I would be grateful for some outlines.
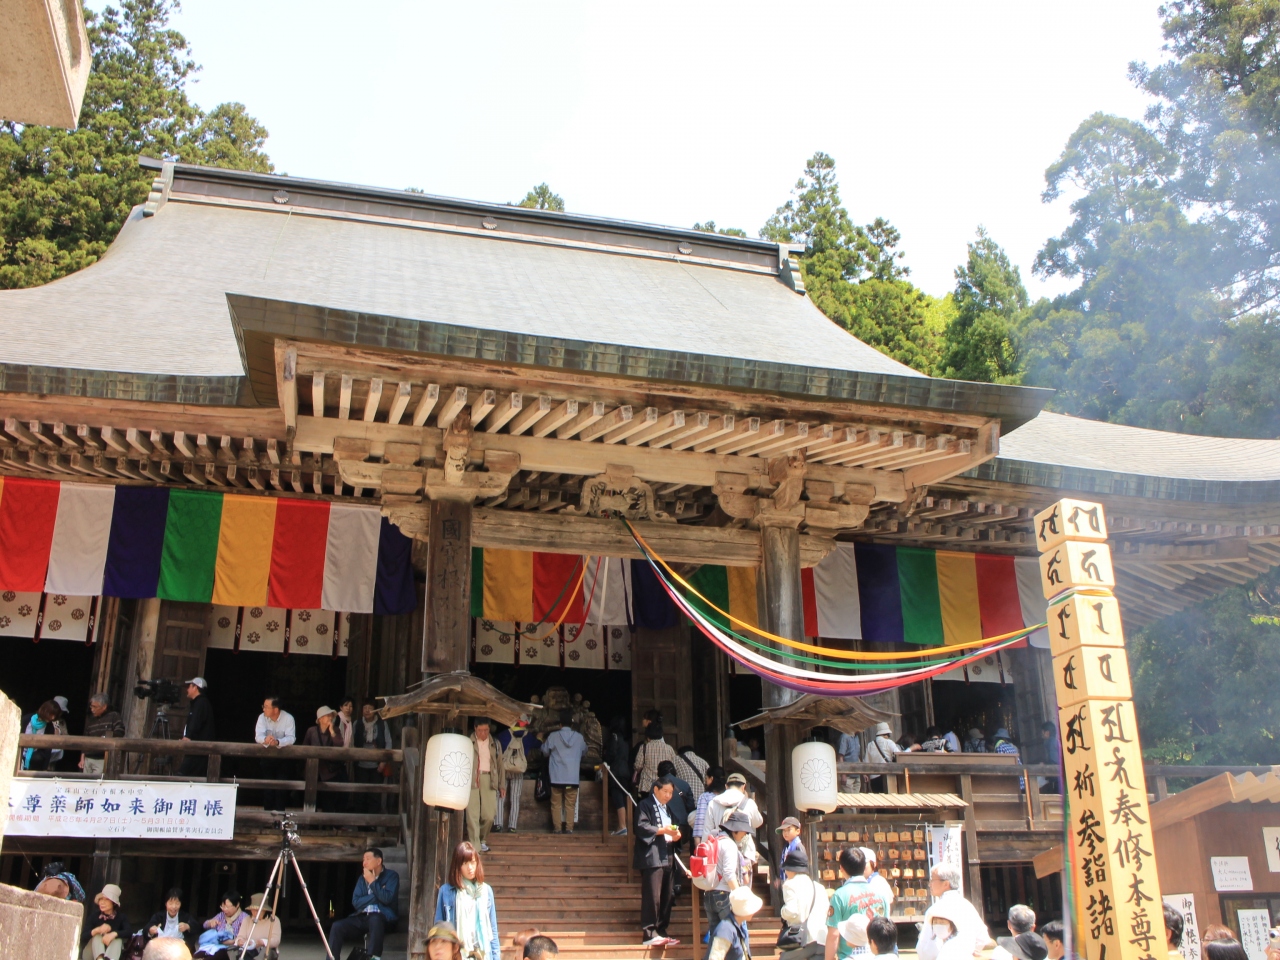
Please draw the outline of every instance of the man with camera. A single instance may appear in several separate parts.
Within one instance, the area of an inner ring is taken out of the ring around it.
[[[204,678],[196,677],[186,682],[186,695],[191,702],[182,738],[185,741],[212,741],[216,739],[213,712],[210,700],[206,694],[207,684]],[[182,776],[196,776],[203,777],[207,775],[207,755],[188,754],[183,760],[177,773]]]

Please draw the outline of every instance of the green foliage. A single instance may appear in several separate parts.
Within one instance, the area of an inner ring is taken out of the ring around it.
[[[1006,253],[980,225],[975,242],[969,243],[967,262],[955,270],[957,286],[950,298],[954,306],[954,315],[945,328],[939,372],[948,378],[999,383],[1019,383],[1023,375],[1015,341],[1017,320],[1028,304],[1028,297],[1017,267],[1011,264]]]
[[[190,162],[269,172],[272,168],[262,148],[268,132],[238,104],[222,104],[206,115],[187,98],[186,82],[197,71],[184,36],[166,26],[178,3],[167,0],[123,0],[119,9],[107,7],[99,14],[85,13],[94,60],[77,131],[0,123],[0,287],[23,287],[45,283],[93,263],[104,253],[134,206],[146,198],[153,173],[138,166],[139,155],[174,157]]]
[[[692,228],[697,231],[709,233],[717,233],[723,235],[739,237],[747,237],[746,232],[740,228],[718,228],[716,224],[713,220],[709,220],[704,223],[695,223]]]
[[[909,270],[900,264],[905,254],[897,250],[901,234],[883,217],[864,227],[853,223],[840,198],[834,159],[818,151],[808,161],[803,175],[794,186],[793,195],[762,227],[760,236],[777,242],[805,244],[805,251],[800,258],[806,289],[812,301],[826,316],[880,351],[922,372],[932,373],[938,364],[940,331],[932,323],[931,300],[906,280]]]
[[[520,207],[558,212],[564,212],[564,200],[552,191],[548,184],[544,182],[532,188],[520,202],[516,205]]]
[[[1280,574],[1272,573],[1248,589],[1234,588],[1223,595],[1130,634],[1127,639],[1137,715],[1145,757],[1156,762],[1211,765],[1280,763],[1280,702],[1273,688],[1280,665],[1280,609],[1272,602],[1280,588]]]

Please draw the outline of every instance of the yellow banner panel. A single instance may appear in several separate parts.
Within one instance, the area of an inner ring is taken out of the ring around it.
[[[484,611],[486,619],[527,623],[534,620],[533,607],[533,553],[526,551],[505,550],[486,548],[484,552],[483,567]]]
[[[212,598],[214,604],[251,607],[266,605],[277,500],[272,497],[241,496],[228,494],[223,498]]]
[[[977,583],[976,555],[972,553],[937,551],[936,556],[936,568],[943,629],[944,646],[983,640]]]

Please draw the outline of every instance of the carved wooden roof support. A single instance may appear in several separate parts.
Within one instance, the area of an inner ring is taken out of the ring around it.
[[[457,672],[434,676],[406,693],[385,698],[385,704],[378,713],[386,719],[411,713],[435,714],[450,719],[461,717],[488,717],[501,724],[511,726],[523,715],[532,716],[542,710],[541,706],[522,702],[508,696],[486,681],[465,672]]]

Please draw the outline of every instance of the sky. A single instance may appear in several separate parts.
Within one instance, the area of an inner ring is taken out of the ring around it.
[[[1125,75],[1130,61],[1156,62],[1163,55],[1156,0],[1048,0],[897,2],[719,3],[425,2],[293,0],[186,0],[175,20],[203,68],[191,92],[202,108],[238,100],[269,129],[268,151],[277,170],[291,175],[389,187],[419,187],[428,193],[490,201],[518,201],[532,185],[547,181],[573,212],[684,226],[708,219],[756,234],[819,149],[835,157],[844,203],[858,223],[884,216],[900,230],[912,281],[936,297],[954,288],[953,272],[980,223],[1008,250],[1034,297],[1068,289],[1061,280],[1039,281],[1030,274],[1035,253],[1069,222],[1069,199],[1042,204],[1043,174],[1079,123],[1096,110],[1140,118],[1148,103]]]

